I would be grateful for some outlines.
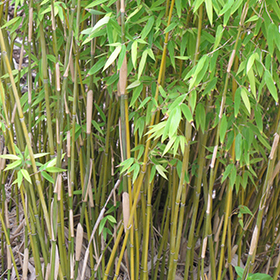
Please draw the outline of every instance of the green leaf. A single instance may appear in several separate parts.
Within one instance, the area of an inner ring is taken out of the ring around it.
[[[193,118],[190,108],[184,103],[183,102],[180,106],[183,113],[188,122],[191,122],[189,123],[193,122]]]
[[[140,169],[140,164],[138,163],[136,163],[132,165],[133,166],[129,168],[135,167],[133,169],[133,173],[132,182],[134,183],[136,180],[138,176]]]
[[[242,277],[244,272],[244,269],[240,267],[236,266],[235,267],[234,266],[235,270],[239,277]]]
[[[103,135],[104,135],[104,133],[101,129],[97,122],[93,120],[92,119],[92,123],[96,130]]]
[[[171,148],[177,138],[176,136],[173,136],[169,141],[165,148],[163,152],[162,157],[169,151],[170,151]]]
[[[230,0],[226,1],[226,3],[221,11],[220,10],[219,16],[221,16],[226,13],[230,8],[231,10],[232,5],[233,7],[234,1],[235,0]]]
[[[136,6],[138,7],[131,13],[130,12],[127,18],[126,17],[126,22],[128,22],[130,18],[131,18],[135,15],[141,10],[143,6],[141,4]]]
[[[196,90],[193,90],[190,94],[189,104],[191,108],[192,112],[194,112],[196,104],[197,96],[197,94]]]
[[[106,62],[104,67],[102,71],[106,70],[117,58],[122,49],[122,46],[120,45],[116,47],[116,48],[110,56]]]
[[[18,160],[12,163],[7,165],[7,167],[3,170],[5,171],[9,170],[14,169],[19,166],[22,165],[22,160],[20,160],[22,159]]]
[[[136,69],[137,56],[137,52],[138,44],[137,40],[133,42],[131,48],[131,53],[132,61],[134,69]]]
[[[259,54],[255,52],[256,53],[254,53],[249,57],[246,69],[247,73],[250,71],[255,61],[255,60],[259,60]]]
[[[259,17],[258,15],[255,15],[253,16],[246,21],[245,24],[249,22],[256,21],[260,18]]]
[[[145,50],[142,55],[139,65],[138,70],[138,80],[140,80],[140,78],[144,69],[145,65],[146,65],[146,61],[148,52],[149,51]]]
[[[155,62],[155,57],[151,48],[149,48],[148,47],[147,52],[151,59],[153,59]]]
[[[220,131],[220,141],[223,145],[224,141],[224,139],[226,134],[228,122],[227,123],[227,118],[225,114],[224,113],[221,120]]]
[[[218,80],[217,77],[215,77],[208,82],[210,83],[207,83],[207,85],[203,91],[202,94],[204,96],[210,92],[212,92],[212,90],[216,87],[217,81]]]
[[[118,210],[116,209],[120,206],[120,202],[118,200],[115,207],[114,205],[109,208],[106,212],[106,214],[108,214],[113,213],[111,212]]]
[[[120,52],[118,60],[117,68],[118,72],[120,70],[124,60],[126,53],[126,48],[125,44],[122,44],[121,48],[121,52]]]
[[[256,90],[255,79],[255,75],[253,69],[251,68],[247,73],[247,74],[250,84],[251,91],[254,97],[255,99],[256,97]]]
[[[206,114],[204,106],[202,103],[199,103],[196,108],[195,117],[197,129],[201,128],[202,132],[203,134],[205,130],[206,118]]]
[[[234,167],[234,165],[233,164],[229,164],[226,168],[224,174],[223,172],[223,176],[221,182],[222,183],[223,183],[229,175]]]
[[[134,162],[134,158],[129,158],[125,160],[121,163],[120,162],[120,166],[122,166],[121,174],[122,173],[123,173],[129,169],[130,167]]]
[[[67,170],[65,169],[64,169],[57,167],[48,167],[45,169],[47,172],[54,173],[63,172]]]
[[[102,4],[108,1],[106,0],[97,0],[95,1],[94,1],[90,4],[85,7],[85,9],[93,8],[94,7]]]
[[[156,172],[156,169],[154,165],[153,165],[151,169],[150,178],[149,177],[149,182],[150,184],[153,180]]]
[[[165,27],[164,34],[165,34],[169,32],[175,28],[178,24],[177,22],[172,22],[166,29]]]
[[[229,176],[229,181],[231,189],[234,185],[236,181],[237,171],[235,166],[234,164],[231,172]]]
[[[272,280],[273,278],[269,275],[261,273],[257,273],[253,274],[251,277],[250,275],[250,280]],[[249,280],[249,277],[248,278]]]
[[[155,167],[157,171],[161,176],[167,180],[168,180],[168,179],[165,174],[164,172],[167,172],[163,166],[159,165],[155,165]]]
[[[224,30],[224,29],[221,24],[219,25],[218,26],[216,32],[215,41],[214,45],[213,50],[217,50],[215,49],[219,46]]]
[[[108,216],[104,217],[101,221],[99,225],[99,236],[101,234],[103,230],[106,223],[107,219]]]
[[[110,223],[115,224],[117,223],[116,219],[111,215],[108,215],[107,218]]]
[[[130,89],[137,87],[142,83],[138,80],[135,81],[128,86],[127,89],[127,90]]]
[[[236,136],[235,141],[235,152],[236,160],[239,161],[240,161],[242,153],[242,136],[240,133]]]
[[[252,216],[253,218],[253,215],[249,208],[247,206],[239,205],[239,210],[241,214],[248,214]]]
[[[41,173],[44,178],[51,183],[54,184],[54,180],[47,172],[43,171]]]
[[[239,112],[240,105],[241,101],[241,88],[238,88],[235,93],[234,104],[234,114],[235,118],[236,118]]]
[[[20,160],[21,158],[19,156],[11,154],[7,154],[3,155],[0,155],[0,158],[12,160]]]
[[[1,28],[5,28],[11,26],[9,25],[14,25],[18,22],[21,22],[22,21],[22,17],[18,16],[19,17],[15,17],[5,23]]]
[[[263,122],[261,113],[259,108],[256,108],[254,114],[255,112],[255,120],[258,128],[261,133],[263,132]]]
[[[182,0],[175,0],[175,4],[177,12],[178,17],[180,18],[181,17],[182,5]]]
[[[103,58],[98,58],[97,61],[89,71],[88,74],[91,75],[95,74],[96,73],[103,67],[104,67],[106,61],[106,57],[101,57]]]
[[[251,107],[247,92],[247,91],[243,86],[241,89],[241,96],[247,110],[248,110],[249,114],[251,114]]]
[[[213,13],[212,0],[205,0],[205,2],[206,10],[209,21],[212,26],[213,23]]]
[[[194,3],[194,14],[196,12],[203,2],[205,0],[196,0]]]
[[[21,187],[23,179],[23,175],[22,172],[19,171],[17,175],[18,177],[16,181],[17,181],[19,187]]]
[[[50,154],[51,153],[36,153],[38,154],[34,154],[34,158],[36,159],[42,157],[43,157]]]
[[[147,22],[147,23],[140,34],[141,38],[142,39],[144,40],[150,32],[153,26],[155,20],[154,16],[150,16]]]
[[[32,184],[31,178],[27,170],[23,169],[22,169],[18,172],[21,172],[24,178],[31,184]]]
[[[168,134],[170,139],[175,133],[176,135],[177,131],[177,130],[179,126],[181,119],[181,111],[180,107],[176,107],[175,109],[171,111],[168,121],[170,120],[170,126],[169,132]]]
[[[264,75],[264,79],[268,89],[275,101],[278,103],[278,97],[277,90],[274,83],[272,76],[268,70],[266,68]]]

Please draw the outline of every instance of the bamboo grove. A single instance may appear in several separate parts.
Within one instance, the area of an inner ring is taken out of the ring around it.
[[[0,2],[0,137],[1,141],[0,176],[0,279],[7,279],[216,279],[277,279],[280,272],[280,204],[279,172],[280,168],[280,151],[279,147],[280,117],[278,94],[280,87],[280,6],[277,0],[163,0],[151,1],[100,0],[42,1],[9,0]],[[15,58],[15,49],[20,54]]]

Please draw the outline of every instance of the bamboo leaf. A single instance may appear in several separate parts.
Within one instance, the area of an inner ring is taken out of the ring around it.
[[[197,129],[201,128],[202,132],[203,134],[205,130],[206,118],[206,114],[204,106],[202,103],[199,103],[196,108],[195,116]]]
[[[22,17],[15,17],[5,23],[1,28],[5,28],[10,26],[13,25],[17,24],[19,21],[19,24],[22,20]]]
[[[169,119],[171,120],[170,124],[169,133],[168,132],[169,138],[172,138],[173,135],[177,133],[177,130],[179,126],[181,119],[181,112],[180,107],[176,107],[175,109],[171,111]]]
[[[65,172],[66,170],[67,169],[63,169],[58,167],[47,167],[45,170],[48,172],[52,173]]]
[[[231,9],[232,5],[233,7],[234,1],[235,0],[228,0],[221,11],[220,10],[219,16],[221,16]]]
[[[247,92],[245,89],[245,88],[242,87],[241,90],[241,96],[246,108],[247,108],[247,109],[250,115],[251,111],[251,107]]]
[[[163,152],[162,157],[169,151],[170,151],[171,148],[175,141],[177,137],[175,136],[173,136],[169,141],[165,148]]]
[[[193,118],[190,108],[184,103],[183,102],[180,106],[183,113],[185,117],[189,123],[193,122]]]
[[[242,153],[242,135],[240,133],[236,136],[235,141],[235,153],[236,161],[240,161]]]
[[[268,70],[265,70],[264,77],[264,79],[268,89],[275,101],[276,102],[278,103],[278,97],[277,90],[275,86],[274,82],[270,73]]]
[[[124,44],[122,44],[121,49],[118,60],[117,69],[118,70],[120,70],[124,60],[126,53],[126,48]]]
[[[175,4],[177,12],[178,17],[180,18],[182,13],[182,0],[175,0]]]
[[[102,71],[106,70],[117,58],[120,52],[121,52],[122,46],[120,45],[116,47],[116,48],[110,56],[106,62],[104,67]]]
[[[89,75],[93,75],[99,71],[102,67],[104,67],[106,61],[106,57],[101,57],[103,58],[98,58],[96,63],[94,65],[89,71],[88,73]]]
[[[168,179],[165,174],[164,172],[167,172],[163,166],[159,165],[155,165],[155,167],[157,171],[164,179],[168,180]]]
[[[196,0],[194,3],[194,14],[196,12],[203,2],[205,0]]]
[[[109,215],[108,214],[107,219],[110,223],[115,224],[117,223],[116,219],[111,215]]]
[[[212,0],[205,0],[205,2],[206,10],[209,21],[212,26],[213,23],[213,13]]]
[[[221,182],[222,184],[224,182],[231,172],[234,166],[232,163],[230,164],[226,167],[224,174],[223,172],[223,176]]]
[[[137,80],[132,83],[126,88],[127,90],[130,89],[137,87],[142,83],[138,80]],[[134,103],[133,101],[132,105]]]
[[[236,118],[239,112],[240,105],[241,101],[241,88],[238,88],[235,93],[234,106],[234,112],[235,118]]]
[[[11,154],[7,154],[3,155],[0,155],[0,158],[12,160],[20,160],[21,158],[19,156]]]
[[[220,141],[223,145],[224,141],[224,139],[226,134],[228,122],[227,123],[227,118],[225,114],[224,113],[221,120],[220,133]]]
[[[19,166],[22,165],[22,160],[20,159],[21,160],[16,160],[15,162],[8,164],[6,168],[3,170],[5,171],[9,170],[14,169]]]
[[[52,176],[50,176],[47,172],[43,171],[41,173],[44,178],[51,183],[54,184],[54,178],[53,180]]]
[[[102,4],[108,1],[106,0],[98,0],[94,1],[85,7],[85,9],[93,8],[94,7]]]
[[[142,55],[139,65],[138,70],[139,68],[138,73],[138,80],[140,80],[140,78],[144,69],[146,62],[148,52],[149,51],[145,50]]]
[[[255,117],[256,123],[258,128],[261,133],[263,132],[263,123],[262,116],[260,112],[260,109],[256,108],[255,111]]]
[[[255,99],[256,97],[256,88],[255,75],[253,70],[252,68],[248,71],[247,75],[250,83],[250,88],[252,93]]]
[[[219,45],[224,31],[224,29],[222,25],[219,25],[217,28],[216,32],[215,41],[213,49],[216,50],[216,49]]]
[[[234,164],[233,167],[229,176],[230,187],[232,188],[234,185],[236,181],[237,172],[236,167]]]
[[[140,34],[141,38],[142,39],[144,40],[150,32],[154,24],[155,19],[154,16],[153,16],[149,17],[149,18],[145,26]]]
[[[137,40],[133,42],[131,48],[131,53],[132,61],[134,69],[136,69],[137,53],[138,44]]]
[[[247,73],[250,71],[255,61],[255,60],[259,60],[259,56],[258,53],[254,52],[256,53],[254,53],[249,57],[246,70],[247,70]]]
[[[31,178],[27,170],[23,169],[20,170],[20,171],[24,178],[31,184],[32,184]]]

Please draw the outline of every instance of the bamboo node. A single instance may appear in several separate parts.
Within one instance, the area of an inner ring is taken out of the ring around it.
[[[49,79],[48,81],[48,79],[43,79],[43,83],[46,84],[48,84]]]

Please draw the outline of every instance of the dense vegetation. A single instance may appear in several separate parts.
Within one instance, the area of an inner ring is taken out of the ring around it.
[[[280,64],[280,8],[277,0],[190,0],[126,1],[122,0],[68,1],[35,1],[13,0],[0,3],[0,76],[1,148],[0,171],[0,279],[105,279],[109,278],[132,279],[237,279],[239,274],[240,279],[277,279],[280,272],[279,232],[280,212],[279,189],[280,151],[279,147],[280,113],[278,101]]]

